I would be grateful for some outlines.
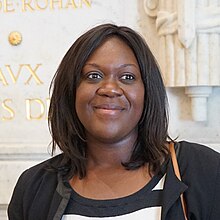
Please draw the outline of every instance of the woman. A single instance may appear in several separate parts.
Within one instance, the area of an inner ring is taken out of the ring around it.
[[[184,192],[188,219],[205,219],[216,220],[220,218],[219,206],[220,202],[220,155],[207,147],[191,143],[183,142],[175,144],[182,181],[177,178],[174,172],[167,141],[169,138],[167,130],[168,125],[167,114],[167,97],[159,69],[155,60],[144,40],[132,29],[109,24],[104,24],[91,29],[76,40],[64,57],[53,80],[53,90],[49,114],[49,119],[53,142],[53,153],[58,145],[63,153],[24,172],[21,176],[16,186],[8,209],[9,219],[61,219],[65,220],[74,219],[121,219],[184,220],[184,214],[180,196]]]

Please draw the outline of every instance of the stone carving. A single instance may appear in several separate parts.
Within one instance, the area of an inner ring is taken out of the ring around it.
[[[187,87],[186,92],[191,98],[193,95],[192,104],[193,120],[202,121],[206,120],[206,98],[210,95],[212,86],[220,86],[220,4],[220,0],[144,0],[144,8],[147,15],[156,19],[155,26],[160,39],[159,54],[159,61],[164,78],[166,86],[171,87]],[[194,103],[200,103],[200,109],[203,108],[204,114],[199,117],[196,117],[195,109],[198,109],[198,104]],[[196,101],[196,97],[205,99],[201,102]],[[191,91],[190,87],[194,87]],[[205,89],[210,86],[210,89]]]

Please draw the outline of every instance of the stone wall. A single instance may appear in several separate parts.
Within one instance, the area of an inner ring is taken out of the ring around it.
[[[191,85],[184,81],[188,72],[184,63],[180,62],[182,53],[186,54],[194,50],[185,37],[185,46],[175,47],[184,44],[177,41],[178,31],[169,32],[169,36],[162,36],[170,46],[166,48],[166,53],[160,48],[165,48],[164,41],[158,33],[157,18],[158,9],[164,9],[166,15],[172,15],[174,24],[181,11],[176,10],[180,1],[170,1],[168,5],[163,6],[163,1],[129,0],[129,5],[127,0],[97,0],[57,1],[53,0],[37,1],[23,1],[0,0],[0,19],[3,25],[0,26],[0,105],[0,214],[0,219],[6,219],[6,209],[14,186],[21,172],[33,165],[50,157],[50,136],[47,125],[47,114],[49,103],[48,87],[52,77],[63,55],[77,37],[89,28],[101,23],[108,22],[129,26],[137,30],[144,36],[158,60],[162,68],[163,74],[167,87],[170,105],[170,123],[169,130],[172,137],[206,144],[215,149],[220,151],[220,88],[218,82],[219,70],[209,65],[205,69],[210,75],[214,71],[217,76],[214,81],[217,84],[204,84],[212,89],[202,102],[205,107],[205,117],[196,118],[193,114],[192,99],[186,93],[186,88],[192,86],[205,86],[196,84]],[[220,47],[213,47],[211,40],[200,45],[205,48],[210,44],[209,50],[214,54],[218,54]],[[195,16],[199,11],[195,1],[195,7]],[[187,16],[190,11],[185,10],[183,16]],[[168,61],[170,69],[164,69]],[[196,40],[200,33],[194,32]],[[177,51],[171,56],[166,56],[173,51]],[[189,29],[184,36],[190,36]],[[172,63],[176,63],[175,69],[172,69]],[[218,33],[209,38],[217,38]],[[200,50],[201,55],[207,50]],[[213,10],[217,10],[218,3]],[[200,12],[199,16],[206,16]],[[190,75],[196,73],[192,71]],[[184,69],[184,78],[182,75]]]

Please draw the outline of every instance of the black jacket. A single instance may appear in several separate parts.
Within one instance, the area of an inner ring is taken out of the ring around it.
[[[177,149],[178,153],[178,161],[182,178],[182,183],[178,180],[174,173],[171,161],[167,162],[166,173],[166,178],[164,188],[166,189],[164,194],[161,220],[184,220],[181,203],[179,197],[183,191],[186,202],[188,217],[189,220],[220,220],[220,154],[208,148],[201,145],[185,142],[180,142]],[[8,210],[9,220],[56,220],[61,219],[69,200],[71,192],[70,188],[66,187],[59,171],[55,172],[47,170],[48,164],[58,168],[63,156],[62,154],[55,157],[33,167],[25,171],[20,177],[15,188]]]

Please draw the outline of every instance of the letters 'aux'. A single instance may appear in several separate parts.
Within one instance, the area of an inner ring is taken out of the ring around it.
[[[33,78],[37,84],[38,85],[43,84],[43,82],[36,73],[39,67],[43,65],[41,64],[36,64],[36,67],[32,68],[30,64],[20,64],[19,67],[17,74],[14,74],[10,65],[5,65],[5,67],[7,70],[7,71],[11,78],[13,83],[16,84],[22,72],[25,74],[28,72],[29,76],[25,82],[24,83],[25,85],[29,84],[29,83],[31,80]],[[9,85],[8,80],[7,82],[6,78],[1,69],[0,70],[0,83],[1,83],[6,86]]]

